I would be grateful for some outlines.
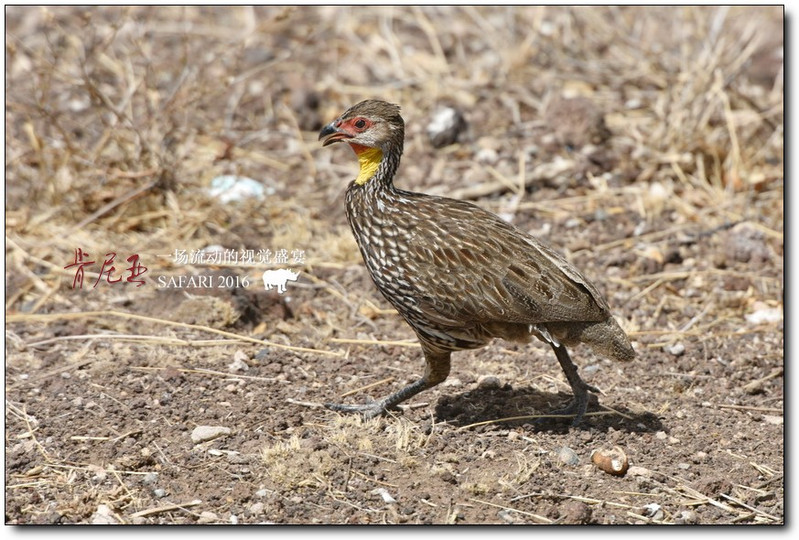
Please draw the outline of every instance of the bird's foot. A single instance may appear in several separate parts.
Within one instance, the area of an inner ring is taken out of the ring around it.
[[[343,404],[325,403],[324,406],[329,409],[337,412],[350,413],[357,413],[362,415],[366,419],[370,419],[379,416],[387,411],[387,408],[383,400],[379,401],[372,401],[366,404],[360,405],[351,405]]]
[[[568,405],[564,407],[551,412],[552,415],[574,416],[571,425],[576,426],[581,423],[587,410],[591,397],[589,391],[595,393],[602,393],[599,389],[591,385],[586,384],[573,389],[574,393],[574,397]],[[594,401],[597,401],[595,397]]]

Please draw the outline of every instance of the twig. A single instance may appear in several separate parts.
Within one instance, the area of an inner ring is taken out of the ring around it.
[[[493,419],[479,422],[458,427],[457,431],[468,429],[475,427],[497,423],[508,422],[522,420],[531,420],[548,418],[557,419],[566,419],[576,417],[572,414],[542,414],[540,415],[526,415]],[[612,415],[614,414],[622,416],[628,419],[632,418],[614,410],[608,410],[606,411],[598,411],[585,413],[584,416],[597,416]]]
[[[394,346],[418,348],[422,346],[417,342],[398,341],[384,340],[369,340],[363,339],[341,338],[330,338],[329,341],[336,343],[361,344],[364,345]]]
[[[296,400],[292,398],[287,398],[286,401],[292,404],[303,406],[311,408],[324,408],[324,405],[322,403],[305,401]]]
[[[114,317],[137,320],[161,324],[168,326],[174,326],[212,333],[232,338],[236,340],[259,344],[268,347],[272,347],[299,352],[305,352],[339,357],[343,356],[343,352],[338,352],[285,345],[254,338],[216,329],[208,326],[191,324],[110,310],[69,313],[37,314],[12,314],[7,317],[7,322],[50,321],[64,319],[98,318],[109,317]]]
[[[784,409],[764,407],[750,406],[735,405],[727,404],[715,404],[716,407],[721,408],[731,409],[738,410],[748,410],[752,411],[765,412],[784,413]]]
[[[478,499],[471,498],[467,500],[469,500],[481,504],[503,509],[504,510],[515,512],[532,518],[536,520],[541,523],[550,524],[554,522],[548,518],[533,513],[520,510],[510,507]]]
[[[275,382],[279,380],[277,378],[253,376],[223,372],[206,369],[192,369],[169,367],[133,366],[131,369],[146,371],[160,371],[164,369],[174,369],[179,372],[184,373],[190,373],[220,376],[232,379],[241,379],[254,380],[268,382]]]
[[[736,504],[753,512],[758,515],[765,517],[773,521],[781,521],[780,519],[765,512],[749,505],[738,499],[724,493],[721,493],[720,496],[726,499],[731,501]]]
[[[743,386],[743,390],[747,393],[751,393],[761,387],[763,383],[769,380],[783,375],[784,371],[784,367],[778,367],[773,369],[771,373],[759,379],[750,382]]]
[[[189,502],[180,504],[171,504],[160,507],[143,510],[135,513],[130,516],[131,518],[146,517],[157,514],[179,510],[187,511],[186,508],[202,504],[202,500],[196,499]]]
[[[341,395],[342,398],[344,398],[357,393],[365,391],[379,385],[385,384],[394,380],[394,377],[390,377],[361,387],[347,392]]]

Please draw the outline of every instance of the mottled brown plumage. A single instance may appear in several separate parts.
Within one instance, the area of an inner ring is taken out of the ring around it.
[[[573,391],[575,400],[562,412],[573,413],[577,424],[588,406],[589,391],[599,392],[581,379],[565,348],[583,342],[600,354],[616,360],[630,361],[635,354],[626,335],[609,312],[609,307],[593,284],[552,248],[479,207],[463,201],[400,190],[392,184],[404,144],[404,125],[398,106],[379,100],[366,100],[354,106],[321,130],[319,138],[325,146],[334,142],[349,142],[359,159],[362,171],[346,190],[347,217],[370,274],[378,288],[418,334],[426,362],[424,377],[383,399],[364,405],[327,405],[331,409],[376,416],[421,391],[441,383],[449,373],[451,351],[482,347],[495,338],[526,342],[534,336],[551,345]]]

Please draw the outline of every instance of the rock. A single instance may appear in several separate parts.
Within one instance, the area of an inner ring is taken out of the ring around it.
[[[655,503],[649,503],[643,507],[645,516],[653,519],[654,520],[662,520],[664,514],[662,508],[659,504]]]
[[[783,320],[783,310],[780,308],[772,308],[762,307],[752,312],[745,315],[745,318],[748,323],[753,325],[757,325],[765,323],[776,323]]]
[[[497,389],[501,387],[501,382],[497,377],[489,375],[479,377],[477,384],[478,388],[486,390],[489,389]]]
[[[218,522],[219,520],[218,516],[214,513],[209,511],[204,511],[199,514],[198,523],[203,524],[208,524]]]
[[[666,352],[670,353],[674,356],[682,356],[685,352],[685,346],[681,341],[672,345],[665,347]]]
[[[675,524],[694,524],[698,523],[698,516],[694,511],[690,510],[682,510],[679,514],[675,519]]]
[[[191,432],[191,439],[196,444],[214,439],[232,433],[231,429],[223,426],[198,426]]]
[[[246,362],[248,359],[247,355],[241,350],[237,350],[234,354],[234,360],[228,366],[228,370],[232,372],[245,372],[250,368]]]
[[[588,505],[580,501],[574,500],[569,500],[563,504],[560,510],[561,519],[559,523],[568,524],[587,524],[591,522],[592,516],[592,510]]]
[[[467,128],[467,124],[462,114],[456,109],[452,107],[440,107],[434,112],[430,121],[427,127],[427,134],[432,144],[436,148],[440,148],[455,143],[458,139],[459,135]]]
[[[375,489],[371,491],[372,494],[376,494],[380,495],[384,502],[389,504],[396,503],[396,501],[385,488],[380,487]]]
[[[91,517],[91,524],[101,524],[105,525],[112,524],[117,524],[119,523],[114,516],[113,512],[110,507],[104,504],[100,504],[95,512]]]
[[[575,466],[579,464],[579,457],[573,449],[566,447],[562,447],[557,451],[558,460],[563,464],[571,466]]]
[[[158,481],[159,475],[157,472],[147,472],[149,473],[145,474],[142,480],[142,483],[146,485],[153,484]]]
[[[263,514],[265,506],[263,502],[256,502],[249,506],[248,513],[252,516],[257,516]]]

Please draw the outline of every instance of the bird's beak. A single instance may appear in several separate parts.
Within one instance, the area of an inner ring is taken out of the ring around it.
[[[335,121],[323,127],[319,134],[318,140],[324,141],[323,142],[322,146],[327,146],[336,142],[338,142],[348,138],[352,138],[352,136],[336,126],[336,121]]]

